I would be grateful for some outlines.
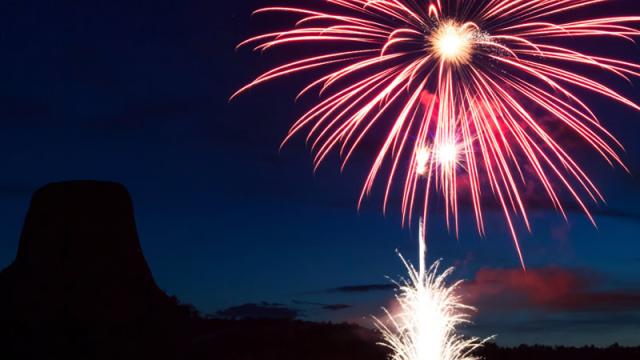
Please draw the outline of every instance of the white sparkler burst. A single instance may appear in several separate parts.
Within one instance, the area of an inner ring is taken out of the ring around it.
[[[416,151],[415,159],[416,165],[416,172],[418,175],[425,176],[430,170],[438,169],[439,176],[444,179],[447,176],[452,175],[446,173],[456,171],[461,164],[466,153],[466,144],[458,142],[454,140],[446,141],[442,141],[436,148],[421,148]]]
[[[374,318],[376,325],[383,335],[383,340],[380,344],[393,350],[391,360],[477,360],[472,353],[490,339],[468,338],[460,335],[457,331],[460,326],[469,322],[469,313],[475,309],[462,303],[456,291],[461,281],[448,285],[446,281],[454,268],[449,268],[442,272],[439,271],[440,262],[436,261],[430,268],[425,268],[425,255],[426,251],[423,222],[420,221],[420,266],[418,271],[400,255],[409,273],[409,279],[399,281],[396,297],[399,307],[396,315],[384,308],[387,317],[386,321]]]

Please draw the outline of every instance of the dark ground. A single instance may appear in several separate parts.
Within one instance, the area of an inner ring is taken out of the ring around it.
[[[387,359],[389,355],[385,348],[375,344],[378,339],[376,332],[353,325],[343,324],[323,324],[293,321],[257,320],[227,321],[215,320],[201,321],[197,331],[201,334],[194,343],[190,359],[274,359],[354,359],[380,360]],[[569,359],[590,360],[640,360],[640,348],[623,348],[616,345],[606,348],[582,347],[583,348],[534,346],[523,345],[513,348],[502,348],[490,342],[484,348],[477,352],[477,356],[489,360],[565,360]]]
[[[113,183],[89,181],[49,184],[35,193],[27,215],[15,261],[0,273],[0,359],[143,359],[316,360],[383,360],[389,356],[384,348],[376,344],[379,338],[375,331],[348,324],[324,324],[290,320],[237,319],[233,320],[212,319],[201,316],[194,308],[166,295],[156,284],[143,255],[138,239],[130,196],[123,186]],[[568,359],[593,360],[640,360],[640,348],[624,348],[613,346],[605,349],[528,346],[501,348],[489,343],[478,355],[489,360]]]

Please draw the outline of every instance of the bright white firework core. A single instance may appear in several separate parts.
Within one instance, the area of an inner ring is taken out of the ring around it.
[[[427,165],[429,161],[429,152],[427,149],[423,148],[419,150],[418,151],[416,155],[416,170],[417,174],[421,175],[425,175],[427,171]]]
[[[438,162],[441,166],[450,166],[456,164],[458,160],[458,146],[454,143],[444,143],[439,146],[436,151],[436,158]]]
[[[473,31],[467,26],[457,24],[454,22],[444,22],[436,29],[431,39],[433,48],[438,56],[445,61],[455,63],[463,63],[468,61],[471,57],[473,40]]]
[[[459,163],[460,145],[454,142],[446,142],[439,145],[434,149],[420,148],[415,155],[416,173],[423,176],[427,174],[429,166],[429,163],[433,157],[434,162],[441,167],[446,168],[454,167]]]

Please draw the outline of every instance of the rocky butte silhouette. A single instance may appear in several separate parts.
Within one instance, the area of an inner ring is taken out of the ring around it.
[[[178,348],[181,313],[175,299],[168,296],[156,285],[139,244],[131,199],[124,186],[111,182],[75,181],[47,185],[34,193],[25,221],[15,261],[0,274],[0,323],[3,347],[14,358],[41,358],[82,357],[87,359],[104,358],[174,358]]]

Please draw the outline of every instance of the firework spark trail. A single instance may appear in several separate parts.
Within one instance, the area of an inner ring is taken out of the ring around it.
[[[420,265],[418,270],[400,256],[409,273],[409,279],[396,283],[398,290],[396,297],[398,311],[394,314],[385,309],[386,319],[373,318],[384,339],[380,344],[392,349],[392,360],[400,360],[433,359],[438,360],[473,360],[477,359],[472,353],[490,339],[481,340],[477,338],[466,338],[455,332],[460,326],[469,322],[468,314],[475,309],[463,304],[460,299],[455,293],[461,282],[449,285],[445,282],[454,269],[450,268],[442,272],[439,271],[439,262],[435,262],[429,269],[425,268],[425,258],[426,250],[423,224],[420,220]]]
[[[253,45],[257,52],[279,47],[317,45],[309,51],[318,53],[270,70],[241,89],[233,96],[273,79],[304,71],[325,69],[325,73],[301,90],[301,96],[315,89],[321,96],[320,100],[293,125],[284,142],[304,130],[313,152],[316,169],[332,150],[341,153],[344,167],[373,127],[388,129],[364,183],[359,203],[371,192],[375,182],[385,173],[384,211],[387,207],[395,183],[401,177],[403,222],[411,222],[413,210],[422,207],[422,217],[427,217],[431,200],[437,192],[445,199],[446,224],[458,233],[459,204],[463,196],[471,203],[479,234],[485,234],[482,206],[488,195],[501,207],[523,268],[524,262],[516,231],[518,218],[530,231],[530,225],[523,193],[527,183],[536,178],[552,205],[566,218],[560,194],[567,193],[593,222],[587,203],[603,201],[601,193],[556,134],[559,128],[568,128],[612,165],[624,166],[620,156],[623,147],[600,122],[588,104],[578,95],[578,91],[594,93],[637,110],[640,106],[612,88],[584,73],[598,71],[628,80],[640,76],[640,64],[580,52],[557,44],[559,39],[576,43],[589,39],[633,41],[640,33],[634,26],[640,21],[638,16],[607,17],[559,22],[557,14],[570,18],[576,10],[613,0],[379,0],[326,0],[332,12],[291,7],[268,7],[255,13],[283,12],[301,17],[292,29],[256,36],[239,45]]]

